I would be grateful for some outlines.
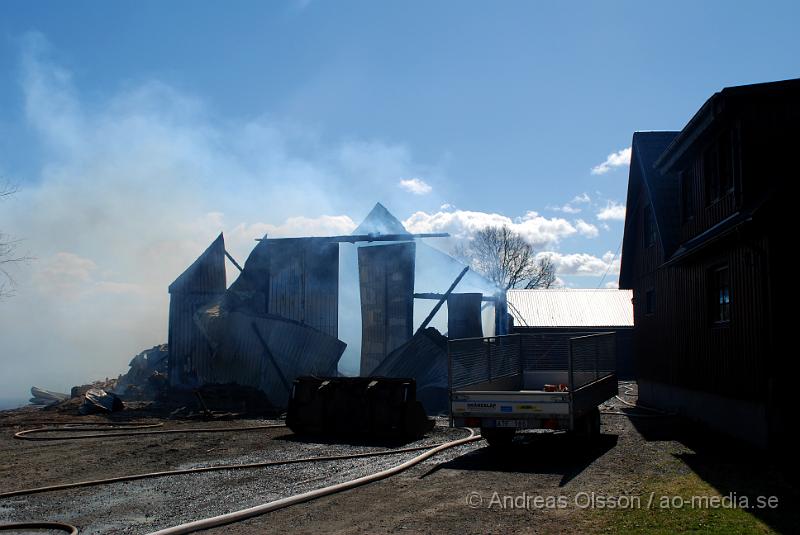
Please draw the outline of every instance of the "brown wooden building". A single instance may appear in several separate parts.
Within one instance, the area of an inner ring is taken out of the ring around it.
[[[800,377],[790,324],[796,323],[785,305],[797,283],[790,230],[794,224],[789,208],[800,174],[800,79],[728,88],[713,95],[680,132],[636,132],[633,137],[621,271],[619,287],[634,290],[634,351],[641,403],[677,411],[760,446],[782,446],[786,434],[798,426],[796,386]]]

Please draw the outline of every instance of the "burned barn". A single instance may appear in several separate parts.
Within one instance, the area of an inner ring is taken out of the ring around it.
[[[726,88],[712,96],[680,132],[636,132],[633,137],[619,287],[634,290],[634,348],[641,403],[677,412],[761,446],[781,446],[799,419],[790,398],[798,368],[796,356],[779,340],[789,331],[789,317],[781,305],[792,280],[787,218],[790,184],[798,179],[795,150],[800,140],[800,80]]]
[[[447,234],[411,234],[379,203],[352,235],[324,237],[260,239],[242,267],[226,252],[222,235],[170,286],[169,365],[171,386],[176,389],[192,389],[202,385],[238,385],[261,390],[275,408],[285,407],[295,378],[305,375],[336,376],[347,345],[340,336],[340,310],[347,310],[346,331],[352,336],[352,302],[340,307],[340,296],[350,299],[342,282],[340,245],[355,246],[361,339],[353,338],[356,347],[360,346],[359,372],[363,376],[408,377],[416,380],[421,400],[429,412],[445,411],[447,396],[446,333],[451,329],[456,336],[491,335],[506,321],[495,317],[505,299],[492,294],[492,285],[464,267],[447,255],[422,242],[420,238],[443,237]],[[444,293],[415,294],[419,271],[425,284],[448,288]],[[240,272],[238,278],[226,289],[225,272],[226,256]],[[446,305],[450,312],[445,325],[436,313]],[[419,325],[415,324],[415,314],[427,314]],[[454,291],[459,282],[468,292],[458,294]],[[426,267],[420,272],[419,258]]]

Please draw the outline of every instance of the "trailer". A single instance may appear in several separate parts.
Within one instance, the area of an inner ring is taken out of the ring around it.
[[[616,371],[615,333],[600,333],[571,338],[559,346],[555,340],[545,345],[536,335],[518,334],[479,338],[448,340],[449,383],[451,426],[480,427],[481,433],[491,446],[503,446],[511,442],[518,429],[545,429],[572,433],[590,440],[600,435],[599,405],[618,394]]]

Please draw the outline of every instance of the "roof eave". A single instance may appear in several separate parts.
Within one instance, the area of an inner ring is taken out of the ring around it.
[[[675,138],[667,147],[658,159],[654,163],[654,167],[660,171],[663,175],[673,171],[675,166],[686,152],[693,144],[714,122],[721,110],[716,104],[719,99],[719,92],[708,99],[704,104],[694,115]]]

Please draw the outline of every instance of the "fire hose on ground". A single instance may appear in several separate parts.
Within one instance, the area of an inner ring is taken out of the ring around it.
[[[150,429],[163,426],[163,423],[135,425],[125,425],[97,423],[91,423],[84,426],[51,428],[45,427],[26,430],[15,433],[14,438],[22,440],[41,441],[68,440],[132,436],[158,435],[184,433],[213,433],[220,432],[260,430],[281,427],[285,424],[274,424],[232,427],[198,428],[160,430],[140,431],[135,430]],[[110,430],[115,431],[134,431],[119,433],[95,433],[66,436],[31,436],[36,434],[47,433],[72,433],[80,431],[105,431]]]
[[[232,523],[294,505],[384,479],[408,469],[444,450],[482,439],[471,429],[467,429],[470,434],[464,438],[442,443],[374,452],[302,458],[254,463],[210,466],[179,470],[153,472],[25,489],[0,494],[0,499],[67,489],[185,474],[227,470],[260,468],[290,464],[360,458],[427,450],[423,453],[397,466],[359,478],[230,513],[187,523],[155,532],[151,535],[187,533]],[[65,437],[33,437],[29,435],[48,432],[67,432],[108,429],[103,427],[59,428],[39,428],[18,432],[13,437],[23,440],[61,440],[197,432],[247,431],[260,429],[284,427],[284,423],[256,426],[147,431],[118,433],[100,433],[77,435]],[[73,534],[79,533],[77,527],[59,522],[29,522],[0,525],[0,531],[31,529],[43,529],[58,530]],[[126,430],[147,429],[164,425],[162,424],[146,424],[134,426],[117,426],[112,430]]]

